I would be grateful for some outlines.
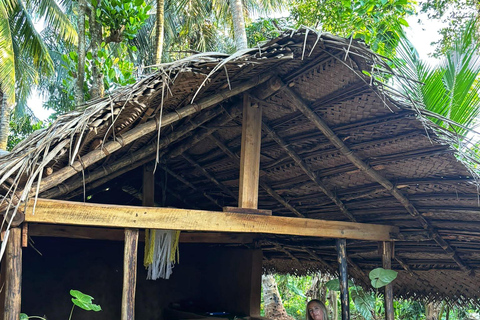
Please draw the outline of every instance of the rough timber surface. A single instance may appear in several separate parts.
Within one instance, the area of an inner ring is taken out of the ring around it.
[[[400,231],[391,267],[400,273],[392,288],[395,295],[480,305],[480,212],[477,176],[464,162],[467,158],[455,148],[457,140],[430,122],[421,106],[392,91],[367,75],[378,72],[374,67],[388,70],[388,64],[360,43],[304,29],[288,32],[261,46],[229,56],[224,54],[201,54],[161,66],[161,70],[139,80],[136,84],[116,91],[106,98],[88,102],[75,111],[62,116],[50,128],[35,133],[15,148],[10,154],[0,157],[0,196],[6,197],[0,208],[26,200],[18,190],[34,196],[38,179],[49,181],[48,188],[40,189],[40,197],[121,205],[141,205],[135,194],[141,193],[141,166],[157,158],[160,162],[155,173],[155,201],[165,207],[214,211],[238,205],[239,172],[242,124],[242,101],[244,92],[263,109],[260,159],[258,209],[272,210],[272,219],[301,217],[338,222],[356,221],[398,227]],[[264,269],[303,274],[318,270],[334,273],[338,270],[334,240],[303,235],[261,234],[251,246],[264,251]],[[376,241],[349,239],[347,245],[349,275],[368,288],[367,271],[383,265]],[[258,99],[255,90],[262,86],[257,79],[268,81],[271,76],[277,77],[286,85],[268,98]],[[299,109],[291,92],[300,97],[312,114],[308,118]],[[333,133],[329,138],[321,132],[312,120],[314,115]],[[158,134],[159,113],[173,116]],[[208,109],[200,111],[202,101],[212,102]],[[56,210],[55,216],[69,215]],[[73,175],[65,176],[58,173],[67,171]],[[181,113],[189,106],[190,114]],[[143,132],[142,128],[150,125],[150,130]],[[84,161],[94,156],[98,161]],[[131,138],[135,131],[142,133]]]

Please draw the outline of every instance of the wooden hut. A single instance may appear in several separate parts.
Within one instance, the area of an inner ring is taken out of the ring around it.
[[[261,274],[263,270],[303,274],[317,270],[341,275],[343,302],[346,298],[347,273],[358,284],[369,287],[368,272],[382,265],[400,272],[393,284],[393,296],[478,304],[480,296],[480,251],[480,216],[477,178],[462,161],[466,158],[454,146],[448,132],[429,123],[427,111],[372,78],[388,69],[388,64],[359,42],[302,29],[284,34],[264,45],[230,55],[205,53],[159,67],[155,73],[61,117],[49,128],[36,132],[0,160],[4,245],[7,251],[2,260],[2,287],[5,281],[5,319],[17,319],[20,309],[30,314],[61,314],[70,308],[68,289],[78,289],[94,296],[104,309],[100,314],[76,315],[76,319],[134,319],[170,319],[164,312],[171,305],[198,301],[212,310],[255,316],[259,315]],[[144,228],[180,230],[180,260],[170,280],[146,281],[144,267],[138,267],[143,257],[142,235]],[[386,313],[392,319],[390,298]],[[343,319],[348,319],[348,308],[342,311]],[[30,238],[34,244],[22,249]]]

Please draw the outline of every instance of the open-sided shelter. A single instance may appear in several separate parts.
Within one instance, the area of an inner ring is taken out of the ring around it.
[[[160,66],[157,71],[129,87],[120,89],[61,117],[49,128],[36,132],[0,160],[2,204],[9,225],[7,251],[1,263],[7,283],[5,311],[6,319],[20,310],[21,243],[31,236],[39,252],[60,252],[40,256],[30,247],[24,249],[23,310],[30,313],[36,300],[54,297],[55,280],[100,283],[91,296],[108,295],[101,318],[133,319],[133,298],[137,291],[136,308],[137,319],[166,319],[161,310],[171,303],[202,298],[205,305],[254,316],[258,315],[260,300],[260,277],[262,270],[303,274],[317,270],[340,275],[345,285],[347,273],[356,283],[369,287],[368,271],[382,265],[400,272],[393,284],[393,296],[478,304],[480,293],[479,263],[480,219],[477,177],[464,165],[447,132],[429,123],[427,111],[373,79],[389,66],[359,42],[301,29],[283,35],[259,47],[228,55],[207,53]],[[172,279],[147,284],[140,275],[135,287],[138,231],[143,228],[180,230],[180,264],[175,266]],[[97,277],[86,275],[93,267]],[[64,238],[96,239],[92,240],[69,240]],[[348,295],[344,286],[341,297]],[[343,319],[349,318],[345,309]]]

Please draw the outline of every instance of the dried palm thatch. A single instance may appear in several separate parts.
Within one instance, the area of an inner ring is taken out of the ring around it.
[[[385,59],[376,55],[359,42],[301,29],[284,34],[255,49],[244,50],[232,56],[210,53],[201,54],[173,63],[158,66],[158,71],[129,87],[118,90],[106,98],[89,102],[75,111],[61,117],[49,128],[35,133],[0,160],[1,209],[7,214],[2,226],[4,230],[22,221],[21,204],[31,196],[86,201],[87,196],[98,202],[120,194],[125,202],[125,190],[141,190],[136,167],[155,160],[163,205],[214,210],[219,207],[236,205],[241,127],[241,97],[246,91],[253,101],[263,106],[263,126],[259,207],[271,210],[277,215],[395,225],[401,229],[401,239],[395,242],[396,253],[393,268],[400,272],[393,291],[400,296],[476,303],[480,297],[480,279],[475,271],[480,267],[480,218],[477,176],[463,163],[478,164],[478,159],[461,146],[459,137],[431,123],[427,118],[434,116],[416,102],[376,80],[393,73]],[[317,270],[334,272],[337,268],[333,239],[260,235],[257,243],[264,251],[264,267],[282,272],[306,273]],[[351,276],[364,285],[368,271],[380,265],[381,260],[376,243],[351,240],[347,246]]]

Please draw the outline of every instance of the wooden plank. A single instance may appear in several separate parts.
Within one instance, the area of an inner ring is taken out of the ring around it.
[[[124,241],[124,230],[117,228],[110,228],[88,227],[65,225],[35,224],[30,224],[29,229],[29,236],[51,237],[70,238],[92,240],[103,240]],[[243,233],[201,233],[181,232],[179,242],[182,243],[230,243],[234,244],[251,243],[255,240],[255,235]],[[140,230],[139,239],[140,243],[144,241],[144,232]]]
[[[232,207],[226,206],[228,207],[223,207],[223,212],[239,213],[248,214],[255,214],[271,216],[272,214],[272,210],[259,209],[243,208],[236,207]]]
[[[257,209],[258,205],[259,168],[260,164],[261,132],[262,122],[262,109],[260,105],[251,103],[248,94],[244,94],[243,118],[242,125],[241,153],[240,160],[239,195],[239,207],[246,208]]]
[[[21,309],[21,292],[22,270],[22,250],[21,246],[22,238],[22,233],[21,228],[10,228],[10,234],[7,245],[5,261],[6,267],[5,295],[4,316],[4,320],[19,320]]]
[[[340,238],[379,241],[388,241],[395,238],[399,231],[397,227],[390,226],[337,221],[331,221],[312,219],[242,214],[186,209],[141,207],[86,203],[45,199],[38,199],[34,215],[32,211],[33,199],[27,204],[26,217],[27,222],[123,228],[148,228],[193,231],[221,232],[261,233],[336,238]]]
[[[342,316],[342,320],[350,320],[349,303],[348,280],[347,260],[346,247],[346,239],[337,239],[336,245],[337,249],[337,253],[339,268],[340,295]]]
[[[385,286],[385,293],[384,297],[385,301],[385,320],[394,320],[394,316],[393,295],[393,287],[392,283]],[[382,259],[383,269],[391,269],[392,251],[392,242],[383,242],[382,245],[383,250]]]
[[[122,301],[121,320],[134,320],[135,316],[135,299],[136,285],[137,263],[138,243],[139,233],[139,229],[125,229],[125,236],[124,259],[123,282]]]

